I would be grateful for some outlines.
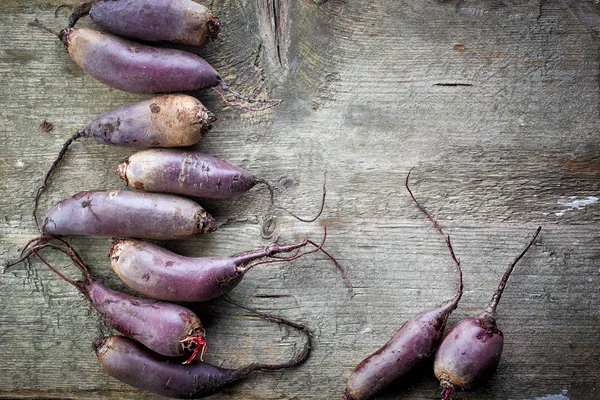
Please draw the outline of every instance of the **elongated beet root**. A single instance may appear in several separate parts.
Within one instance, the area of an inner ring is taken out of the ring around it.
[[[152,352],[130,339],[120,336],[112,336],[105,338],[97,338],[93,345],[99,361],[105,371],[113,377],[131,386],[166,397],[188,399],[196,399],[211,395],[224,386],[247,375],[245,371],[218,367],[207,363],[199,362],[183,365]]]
[[[167,48],[158,48],[137,43],[106,33],[86,28],[71,28],[61,32],[59,37],[64,44],[70,56],[83,70],[96,79],[110,86],[127,92],[140,93],[164,93],[190,91],[217,86],[222,80],[219,74],[206,61],[195,54],[180,50]]]
[[[235,196],[245,193],[258,183],[265,181],[244,170],[213,156],[197,152],[171,149],[150,149],[135,153],[118,166],[118,170],[122,179],[126,181],[128,185],[137,189],[154,192],[173,193],[208,198],[226,198]]]
[[[434,373],[439,380],[443,390],[443,399],[448,400],[455,389],[474,390],[486,383],[497,369],[503,348],[503,334],[497,326],[496,321],[496,308],[509,277],[518,261],[522,258],[534,242],[541,229],[539,227],[526,247],[507,268],[494,295],[482,314],[476,318],[466,318],[453,327],[444,337],[435,355],[434,368]]]
[[[406,179],[406,187],[414,201],[421,210],[433,223],[436,228],[444,238],[457,268],[457,293],[452,299],[435,308],[419,313],[404,323],[394,336],[382,347],[358,364],[348,381],[344,394],[344,400],[364,400],[372,398],[379,392],[394,381],[404,376],[424,363],[428,358],[432,356],[442,336],[447,319],[451,313],[457,306],[463,292],[462,275],[460,264],[454,253],[449,239],[437,223],[419,204],[408,187],[409,174]]]
[[[308,337],[303,351],[287,362],[275,365],[254,363],[237,369],[228,369],[197,361],[187,365],[182,365],[173,362],[152,352],[128,338],[117,336],[97,339],[93,345],[100,363],[107,373],[117,379],[130,385],[153,393],[172,398],[193,399],[206,397],[218,391],[228,384],[244,377],[254,371],[271,371],[298,366],[309,357],[312,343],[310,333],[306,327],[269,314],[260,314],[264,317],[287,325],[300,330]]]
[[[156,352],[168,356],[181,356],[189,354],[186,344],[191,337],[202,336],[204,331],[199,319],[191,310],[178,305],[155,300],[136,297],[112,290],[97,282],[93,281],[78,286],[79,290],[86,296],[93,306],[104,318],[108,323],[120,332],[129,336]]]
[[[141,293],[150,297],[163,300],[187,302],[198,302],[210,300],[227,293],[237,286],[247,271],[260,263],[278,261],[284,261],[287,259],[259,260],[269,258],[277,254],[288,252],[306,246],[310,242],[306,241],[287,245],[272,244],[264,248],[237,254],[230,257],[208,257],[194,258],[181,256],[151,243],[137,240],[126,239],[115,242],[110,252],[111,263],[114,270],[117,274],[128,286]]]
[[[116,191],[84,191],[62,201],[52,208],[47,215],[42,225],[42,234],[55,236],[74,235],[117,237],[130,237],[168,240],[190,238],[199,234],[211,232],[216,229],[215,221],[201,206],[190,200],[172,195],[114,190]]]
[[[250,111],[261,111],[278,105],[283,101],[279,99],[260,99],[247,97],[230,88],[217,72],[204,60],[195,54],[180,50],[154,47],[133,42],[114,35],[86,28],[70,28],[57,33],[44,26],[37,19],[29,23],[43,29],[57,36],[65,46],[72,59],[86,72],[96,79],[112,87],[125,91],[136,93],[165,93],[197,90],[211,87],[217,91],[227,105]],[[237,98],[249,103],[267,103],[260,107],[250,107],[240,103],[231,102],[215,87],[218,87]]]
[[[70,27],[72,27],[81,16],[87,13],[96,24],[105,30],[115,34],[145,41],[168,41],[193,46],[201,46],[217,38],[220,30],[220,25],[219,21],[210,10],[202,5],[190,0],[95,0],[81,5],[70,18]]]
[[[79,131],[78,135],[82,137],[90,137],[103,144],[139,148],[162,147],[183,147],[190,146],[201,140],[206,133],[210,124],[216,120],[215,116],[203,106],[201,102],[192,96],[181,94],[170,94],[158,96],[122,106],[108,111],[91,120],[86,126]]]
[[[174,357],[193,354],[187,362],[191,361],[199,350],[205,348],[204,330],[198,317],[190,310],[182,306],[150,299],[140,298],[112,290],[101,284],[93,279],[86,264],[72,247],[62,240],[62,245],[56,245],[49,243],[52,239],[42,237],[38,240],[32,242],[33,246],[29,247],[23,251],[29,255],[35,254],[54,272],[67,282],[75,286],[89,301],[93,308],[97,310],[107,323],[120,332],[138,341],[150,349],[162,355]],[[45,247],[51,247],[62,251],[69,256],[76,266],[81,270],[84,279],[80,281],[74,281],[64,275],[48,263],[38,252]]]

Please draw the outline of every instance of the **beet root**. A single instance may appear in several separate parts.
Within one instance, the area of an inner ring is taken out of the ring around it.
[[[394,336],[382,347],[358,364],[349,379],[344,392],[344,400],[364,400],[371,399],[379,392],[394,381],[406,376],[425,362],[433,355],[441,339],[448,317],[457,306],[463,292],[462,273],[460,263],[455,255],[449,239],[438,224],[425,209],[421,206],[413,195],[408,185],[409,173],[406,179],[406,188],[414,201],[419,208],[432,222],[444,239],[457,269],[457,292],[452,299],[435,308],[419,313],[404,323]]]
[[[81,131],[80,135],[84,137],[92,137],[97,141],[104,144],[137,148],[164,147],[184,147],[194,145],[203,138],[212,122],[216,120],[215,116],[203,106],[201,102],[192,96],[181,94],[170,94],[158,96],[112,109],[91,120]]]
[[[209,9],[200,4],[190,0],[96,0],[89,6],[89,17],[100,27],[105,30],[118,35],[146,41],[167,41],[192,46],[202,46],[217,38],[220,30],[220,22]],[[74,25],[79,16],[75,14],[70,18],[70,27]]]
[[[212,88],[219,93],[225,104],[251,111],[261,111],[281,104],[282,99],[263,99],[253,98],[243,95],[229,87],[216,70],[202,58],[192,53],[175,49],[154,47],[127,40],[114,35],[87,28],[69,28],[57,33],[44,26],[37,19],[29,23],[41,28],[58,37],[75,63],[92,77],[107,85],[127,92],[138,93],[167,93],[193,91],[204,88]],[[250,103],[265,103],[260,107],[251,107],[227,100],[217,87],[238,99]]]
[[[497,369],[503,348],[503,334],[496,324],[496,309],[507,282],[516,264],[532,246],[542,227],[539,227],[525,248],[507,268],[494,295],[482,314],[476,318],[466,318],[453,327],[444,337],[436,353],[434,363],[434,372],[443,390],[443,400],[448,400],[453,392],[458,389],[467,390],[474,390],[486,383]]]
[[[110,254],[112,268],[126,284],[135,290],[147,296],[163,300],[183,302],[199,302],[211,300],[229,292],[237,286],[247,271],[260,263],[287,260],[284,258],[275,260],[274,255],[293,251],[309,244],[307,240],[297,243],[286,245],[273,244],[261,249],[241,253],[228,257],[185,257],[148,242],[127,239],[114,242]],[[272,260],[259,260],[270,258]]]
[[[127,92],[138,93],[164,93],[192,91],[204,88],[217,86],[222,80],[220,76],[209,63],[195,54],[180,50],[154,47],[137,43],[106,33],[87,28],[71,28],[61,32],[59,37],[64,44],[69,54],[78,66],[91,76],[107,85]]]
[[[171,149],[151,149],[135,153],[118,166],[118,170],[121,177],[128,185],[140,190],[155,192],[170,193],[207,198],[227,198],[243,194],[260,182],[266,182],[250,173],[216,157],[194,151],[187,151]]]
[[[49,211],[42,225],[43,234],[56,236],[73,235],[116,237],[133,237],[165,240],[189,238],[216,230],[215,220],[200,206],[191,200],[171,195],[125,191],[84,191],[62,201]]]
[[[437,350],[434,365],[434,372],[444,391],[450,393],[457,388],[465,390],[473,390],[479,387],[489,380],[497,368],[503,348],[503,334],[497,327],[495,323],[487,324],[482,318],[466,318],[452,328],[446,335],[449,339],[445,339]]]
[[[140,298],[114,291],[95,281],[93,281],[80,287],[79,290],[88,298],[92,305],[109,324],[120,332],[136,340],[156,352],[165,356],[176,357],[189,355],[188,346],[195,344],[194,337],[203,340],[204,330],[198,317],[191,310],[178,305],[150,299]]]
[[[372,398],[389,384],[419,367],[431,357],[441,338],[448,316],[456,307],[456,302],[450,301],[437,308],[421,312],[405,322],[397,332],[386,344],[364,360],[357,366],[348,381],[344,394],[344,400],[364,400]]]
[[[166,397],[185,399],[194,399],[208,396],[216,392],[225,385],[243,377],[245,371],[223,368],[200,362],[184,365],[177,363],[150,351],[132,340],[121,336],[113,336],[106,338],[97,338],[93,346],[99,361],[105,371],[111,376],[131,386]]]

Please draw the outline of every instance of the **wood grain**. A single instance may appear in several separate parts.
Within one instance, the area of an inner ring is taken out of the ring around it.
[[[327,203],[320,223],[302,224],[271,205],[265,188],[234,199],[200,201],[218,219],[219,231],[191,241],[162,243],[175,251],[190,255],[222,255],[306,236],[319,240],[324,223],[328,228],[327,248],[348,270],[356,290],[350,296],[334,266],[320,254],[287,263],[261,266],[252,271],[230,296],[236,301],[310,325],[316,339],[309,362],[298,368],[272,374],[257,373],[217,394],[213,399],[338,399],[355,364],[387,341],[412,314],[450,298],[455,288],[453,264],[439,235],[412,203],[403,186],[407,172],[414,167],[410,182],[414,193],[451,236],[465,273],[465,293],[449,324],[478,313],[489,300],[505,267],[521,249],[539,224],[543,227],[539,240],[514,271],[499,307],[499,325],[505,334],[505,348],[498,372],[482,390],[455,395],[464,399],[534,399],[556,394],[562,399],[587,399],[597,394],[600,375],[599,203],[600,173],[598,7],[588,1],[464,1],[457,10],[454,2],[368,0],[330,0],[319,4],[311,0],[207,1],[223,25],[220,39],[194,52],[206,58],[232,87],[244,93],[285,100],[278,108],[255,114],[225,107],[211,90],[193,93],[220,118],[198,148],[279,184],[277,203],[307,217],[317,212],[323,175],[327,171]],[[78,70],[56,38],[26,24],[35,17],[55,30],[65,25],[75,0],[20,1],[6,0],[0,6],[0,211],[0,257],[10,260],[36,232],[31,215],[33,197],[44,172],[66,139],[90,118],[113,107],[143,98],[106,87]],[[0,277],[0,398],[155,398],[112,379],[101,370],[90,347],[93,338],[112,333],[76,291],[38,262],[13,268]],[[238,367],[252,361],[281,361],[289,358],[304,340],[300,335],[257,318],[218,299],[193,306],[206,324],[209,341],[208,362]],[[81,190],[124,188],[113,168],[132,151],[82,140],[74,145],[57,171],[41,204],[42,213],[56,202]],[[106,256],[111,240],[72,238],[96,278],[114,288],[128,291],[112,272]],[[409,381],[391,388],[380,398],[433,399],[440,394],[433,373],[428,368]],[[47,254],[50,261],[77,278],[76,270],[57,255]],[[39,128],[44,119],[55,125],[50,133]],[[94,26],[87,18],[80,25]]]

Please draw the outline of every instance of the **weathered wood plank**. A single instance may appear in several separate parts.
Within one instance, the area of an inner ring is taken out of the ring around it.
[[[356,290],[349,296],[337,271],[323,256],[311,255],[288,264],[267,265],[252,270],[231,296],[248,305],[306,323],[315,332],[315,348],[309,361],[300,368],[273,374],[258,373],[213,396],[217,399],[327,399],[338,398],[355,364],[390,338],[402,323],[413,314],[451,297],[455,288],[453,264],[439,235],[411,202],[403,187],[407,171],[414,166],[411,182],[415,194],[445,228],[465,269],[465,294],[449,323],[479,312],[488,301],[506,265],[519,252],[538,225],[544,226],[539,241],[515,269],[497,312],[506,340],[502,362],[492,381],[479,391],[455,396],[466,399],[529,399],[553,394],[572,399],[588,398],[598,390],[600,309],[598,220],[599,166],[599,60],[597,7],[584,1],[464,2],[456,11],[454,3],[391,1],[342,1],[235,0],[210,2],[223,25],[220,40],[195,51],[213,64],[231,86],[243,92],[285,99],[279,108],[256,114],[222,107],[212,90],[194,93],[220,118],[199,148],[282,185],[277,203],[305,216],[316,213],[323,174],[327,170],[327,203],[321,223],[328,226],[327,248],[347,267]],[[38,182],[65,140],[95,114],[145,96],[125,94],[106,87],[79,71],[56,39],[25,24],[35,16],[54,29],[65,24],[69,8],[53,13],[59,4],[75,5],[77,1],[7,1],[0,4],[0,183],[0,257],[10,259],[36,231],[29,212]],[[100,368],[90,347],[94,338],[111,332],[74,289],[36,262],[15,268],[0,276],[0,398],[155,398],[111,379]],[[201,201],[218,220],[219,230],[210,236],[164,245],[189,256],[227,254],[307,235],[317,239],[323,234],[318,224],[301,224],[269,204],[268,191],[257,189],[238,199]],[[245,314],[219,299],[204,305],[195,305],[211,339],[207,361],[228,366],[287,359],[302,342],[302,336]],[[74,145],[57,172],[41,205],[42,213],[59,200],[83,189],[124,187],[113,170],[131,151],[82,141]],[[117,289],[128,290],[111,272],[106,255],[111,240],[79,238],[72,240],[98,279]],[[391,388],[382,398],[436,398],[437,382],[428,370],[402,387]],[[78,276],[63,258],[49,254],[50,261]],[[44,118],[55,125],[50,133],[38,128]]]

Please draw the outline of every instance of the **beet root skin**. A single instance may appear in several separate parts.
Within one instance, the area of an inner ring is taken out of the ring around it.
[[[274,244],[260,249],[243,252],[232,256],[212,257],[187,257],[176,254],[164,248],[148,242],[129,239],[114,241],[113,246],[109,254],[113,269],[124,283],[136,291],[150,297],[163,300],[182,302],[203,302],[219,297],[233,290],[240,282],[245,274],[252,266],[251,262],[280,253],[291,251],[307,245],[306,241],[293,244],[283,245]]]
[[[119,175],[126,181],[127,185],[144,191],[180,194],[191,196],[207,198],[227,198],[237,196],[246,192],[256,185],[261,180],[252,174],[223,160],[213,156],[193,151],[187,151],[172,149],[150,149],[135,153],[118,166]]]
[[[484,317],[478,318],[466,318],[452,328],[444,337],[436,353],[434,364],[434,374],[440,381],[441,386],[445,389],[451,389],[460,388],[464,390],[474,390],[481,386],[491,378],[498,366],[503,348],[503,335],[494,322],[490,322]]]
[[[172,398],[191,399],[206,397],[216,392],[225,385],[246,375],[249,371],[222,368],[198,361],[185,365],[180,364],[152,352],[142,346],[131,339],[119,336],[112,336],[107,338],[97,338],[93,345],[100,363],[106,372],[113,377],[131,386],[163,396]]]
[[[210,124],[216,119],[212,113],[203,106],[201,102],[192,96],[181,94],[169,94],[125,105],[108,111],[91,120],[82,130],[82,136],[90,137],[103,144],[136,148],[167,147],[181,147],[190,146],[201,140],[206,133]]]
[[[150,349],[165,356],[175,357],[187,355],[189,351],[181,341],[190,337],[202,335],[204,331],[199,319],[191,310],[178,305],[150,299],[140,298],[112,290],[97,282],[93,281],[79,289],[89,299],[92,305],[110,325],[123,334],[128,336],[143,344]]]
[[[76,64],[92,77],[109,86],[128,92],[146,94],[180,92],[192,91],[204,88],[217,86],[222,81],[220,75],[203,59],[195,54],[180,50],[154,47],[137,43],[106,33],[87,28],[71,28],[61,32],[60,37],[70,55]]]
[[[406,322],[388,342],[374,353],[358,364],[348,381],[344,394],[344,400],[365,400],[370,399],[394,381],[404,376],[423,363],[432,356],[441,338],[448,316],[456,307],[456,302],[450,300],[439,307],[421,312]]]
[[[92,5],[89,11],[90,18],[103,29],[118,35],[148,41],[167,41],[192,46],[202,46],[217,38],[220,30],[220,22],[209,9],[200,4],[190,0],[99,0]]]
[[[188,199],[170,195],[116,190],[117,191],[84,191],[62,201],[53,207],[48,213],[42,225],[43,234],[56,236],[75,235],[114,237],[131,237],[168,240],[189,238],[216,230],[215,220],[198,204]]]

